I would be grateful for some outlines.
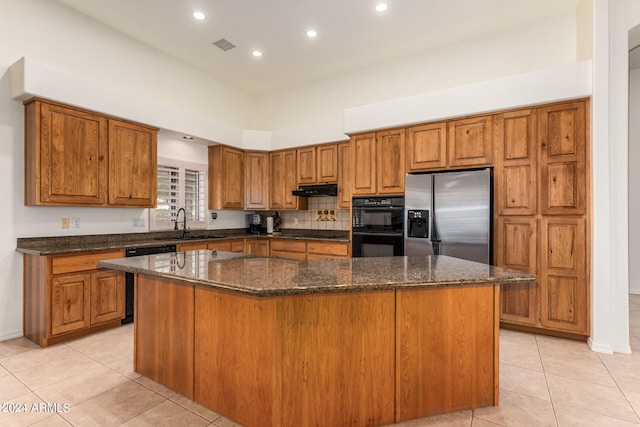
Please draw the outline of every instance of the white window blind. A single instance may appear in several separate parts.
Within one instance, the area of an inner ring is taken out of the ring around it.
[[[169,230],[174,229],[177,213],[182,206],[185,210],[188,228],[199,229],[206,228],[207,196],[207,165],[201,164],[186,163],[173,160],[158,158],[158,169],[157,208],[150,210],[150,230]],[[178,220],[182,222],[182,216]]]

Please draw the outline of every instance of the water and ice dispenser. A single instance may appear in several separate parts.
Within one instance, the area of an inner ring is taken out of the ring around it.
[[[428,238],[429,234],[429,210],[407,210],[407,237],[420,238]]]

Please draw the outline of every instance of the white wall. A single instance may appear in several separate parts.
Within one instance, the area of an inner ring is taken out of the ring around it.
[[[635,69],[630,71],[629,88],[629,128],[629,176],[628,180],[629,184],[629,260],[640,260],[640,166],[640,123],[640,83],[640,69]],[[629,267],[629,289],[631,294],[640,294],[640,263],[636,262],[630,262]]]
[[[272,141],[273,148],[283,148],[344,139],[342,112],[346,109],[443,89],[570,63],[576,62],[576,15],[566,15],[503,33],[488,36],[429,51],[416,56],[397,59],[384,64],[291,88],[264,96],[259,101],[265,124],[273,132]]]

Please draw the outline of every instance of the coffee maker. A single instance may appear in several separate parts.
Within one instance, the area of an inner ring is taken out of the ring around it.
[[[257,214],[252,214],[251,216],[250,229],[250,234],[260,234],[262,226],[261,225],[262,222],[261,215]]]

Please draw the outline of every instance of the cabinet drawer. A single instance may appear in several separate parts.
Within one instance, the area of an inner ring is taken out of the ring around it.
[[[321,258],[325,258],[348,257],[349,253],[349,243],[339,242],[323,242],[309,241],[307,244],[307,255],[308,259]]]
[[[302,253],[306,253],[306,241],[302,240],[294,240],[276,239],[271,240],[271,251],[297,252]]]
[[[103,260],[118,258],[122,258],[126,255],[123,250],[114,250],[112,251],[106,251],[90,253],[84,253],[80,255],[66,255],[54,256],[52,260],[52,274],[59,274],[80,271],[94,270],[97,269],[97,262]]]

